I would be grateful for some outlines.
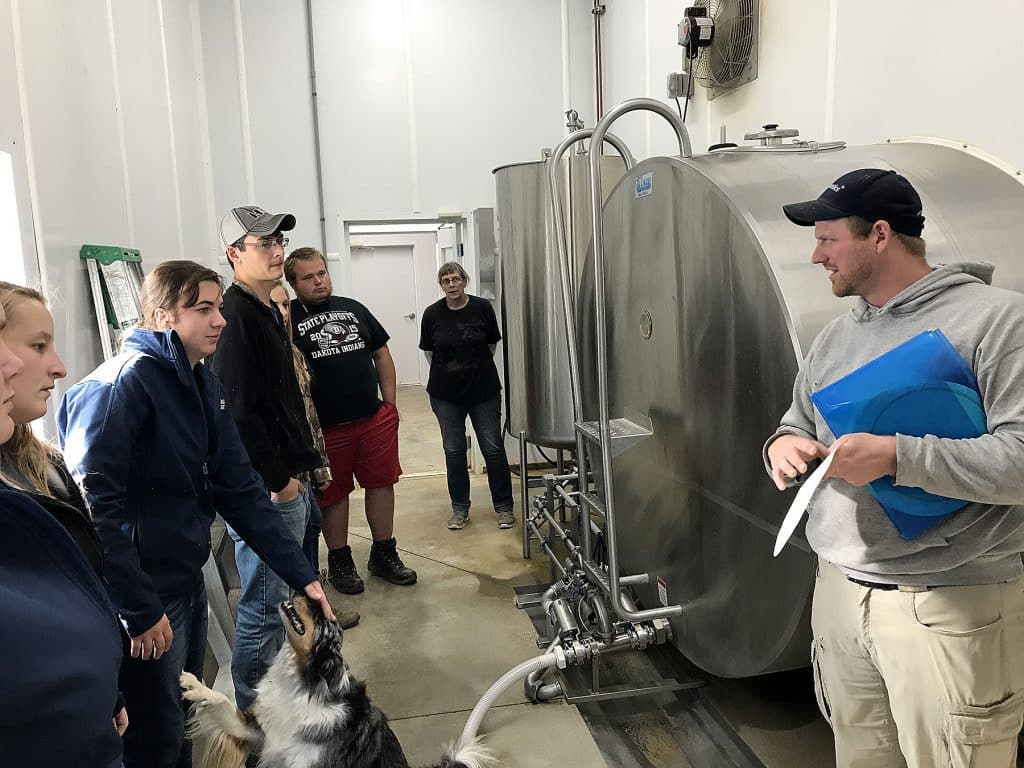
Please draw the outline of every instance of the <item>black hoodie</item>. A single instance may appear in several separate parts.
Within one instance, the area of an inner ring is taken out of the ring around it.
[[[295,375],[290,341],[278,310],[263,303],[247,288],[236,283],[225,291],[222,313],[227,321],[215,353],[206,362],[225,385],[240,435],[253,465],[270,491],[281,491],[293,476],[318,468],[321,462],[315,449],[300,388]]]

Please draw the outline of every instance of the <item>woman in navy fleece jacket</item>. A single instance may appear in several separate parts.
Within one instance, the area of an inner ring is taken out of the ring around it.
[[[124,639],[116,615],[98,575],[65,529],[34,500],[0,482],[0,612],[0,762],[5,765],[44,768],[115,768],[121,764],[121,743],[111,717],[117,698],[117,680]],[[11,353],[0,335],[0,445],[9,440],[15,427],[10,415],[14,396],[12,381],[22,369],[22,361]],[[0,305],[0,332],[7,321]]]

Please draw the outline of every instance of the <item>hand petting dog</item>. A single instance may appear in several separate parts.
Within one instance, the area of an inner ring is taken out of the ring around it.
[[[330,621],[336,621],[331,604],[329,602],[321,584],[319,581],[314,581],[304,587],[304,594],[319,604],[324,616]]]

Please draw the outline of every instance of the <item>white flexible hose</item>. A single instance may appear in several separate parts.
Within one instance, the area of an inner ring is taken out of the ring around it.
[[[556,655],[552,653],[546,653],[520,663],[508,671],[488,689],[478,702],[471,713],[462,734],[460,744],[464,745],[471,743],[476,736],[483,719],[490,708],[503,692],[518,680],[533,672],[546,669],[556,665]]]

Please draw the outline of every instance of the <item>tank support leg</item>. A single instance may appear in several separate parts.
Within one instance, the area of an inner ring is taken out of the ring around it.
[[[524,430],[519,432],[520,473],[521,495],[520,506],[522,518],[523,559],[530,559],[530,533],[527,521],[530,517],[529,494],[529,474],[527,456],[527,443]]]

